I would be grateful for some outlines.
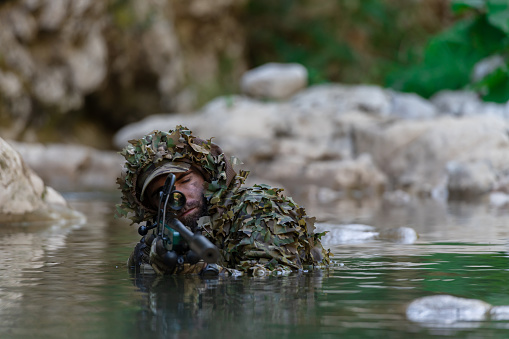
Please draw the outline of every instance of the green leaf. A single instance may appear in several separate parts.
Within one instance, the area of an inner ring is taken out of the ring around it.
[[[456,0],[452,2],[451,7],[453,12],[457,14],[459,14],[465,11],[474,9],[477,10],[482,10],[485,6],[485,4],[486,0]]]
[[[476,90],[481,93],[482,96],[485,101],[490,101],[500,103],[506,103],[509,99],[509,73],[506,67],[497,69],[483,78],[483,79],[472,86],[472,89]]]
[[[509,2],[506,0],[487,0],[487,13],[488,21],[494,26],[506,33],[509,33]]]
[[[477,62],[486,57],[505,49],[508,42],[506,34],[488,22],[486,15],[482,15],[472,19],[464,20],[459,22],[430,41],[425,52],[424,62],[405,71],[392,74],[388,81],[394,89],[407,92],[414,92],[424,97],[429,97],[442,89],[461,89],[470,82],[470,76],[472,69]]]

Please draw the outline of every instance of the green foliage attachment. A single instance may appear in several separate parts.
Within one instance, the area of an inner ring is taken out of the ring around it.
[[[187,127],[177,126],[175,130],[166,131],[154,131],[139,139],[129,141],[129,144],[120,153],[126,160],[123,175],[116,180],[122,193],[122,203],[116,206],[117,216],[128,217],[135,223],[153,219],[157,212],[140,202],[138,178],[147,168],[159,164],[164,161],[179,161],[188,162],[200,167],[203,172],[212,183],[207,192],[211,197],[217,199],[228,188],[226,161],[222,152],[211,140],[204,141],[195,137]]]
[[[137,140],[132,140],[120,153],[126,159],[124,175],[116,180],[122,192],[122,203],[117,206],[117,215],[129,218],[137,223],[154,218],[157,212],[142,204],[139,197],[139,188],[138,177],[147,170],[165,161],[189,162],[203,173],[207,184],[203,193],[209,204],[209,215],[199,219],[198,226],[204,233],[220,250],[224,267],[233,268],[247,272],[260,266],[271,271],[315,267],[324,267],[330,264],[330,253],[323,248],[320,242],[323,233],[314,234],[314,219],[307,216],[304,209],[300,207],[290,198],[283,195],[283,190],[266,185],[257,185],[247,188],[241,187],[248,175],[248,171],[240,171],[233,181],[229,180],[229,163],[221,149],[209,140],[203,140],[193,136],[189,128],[179,126],[168,132],[154,131]],[[232,158],[231,162],[235,163],[239,161]]]
[[[509,28],[509,2],[505,0],[457,0],[452,2],[451,9],[460,19],[450,28],[430,40],[425,50],[423,62],[411,68],[393,73],[388,80],[389,85],[398,90],[417,93],[425,97],[429,97],[440,90],[449,89],[468,89],[477,91],[484,100],[498,102],[505,102],[509,100],[509,72],[508,68]],[[481,61],[492,56],[500,56],[504,62],[480,79],[472,78],[474,67]]]
[[[322,246],[320,240],[324,233],[314,234],[314,219],[307,216],[304,209],[298,206],[293,199],[282,194],[283,189],[276,188],[263,184],[250,187],[236,187],[228,190],[217,199],[211,198],[210,191],[205,193],[212,205],[209,210],[210,217],[201,218],[199,224],[215,245],[219,248],[226,267],[248,272],[256,267],[264,267],[271,271],[287,267],[293,269],[298,269],[314,267],[324,267],[330,264],[330,252],[325,250]],[[241,172],[241,176],[246,174]]]

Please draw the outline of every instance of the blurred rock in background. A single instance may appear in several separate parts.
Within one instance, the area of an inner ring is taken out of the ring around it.
[[[5,138],[28,141],[60,141],[82,143],[103,149],[111,147],[110,133],[128,123],[136,121],[147,115],[163,111],[190,111],[204,96],[209,98],[225,88],[222,84],[229,84],[231,90],[237,87],[237,80],[246,68],[244,57],[244,35],[238,12],[245,1],[239,0],[206,1],[202,0],[184,1],[84,0],[80,1],[62,0],[14,0],[0,3],[0,135]]]
[[[122,160],[115,152],[132,139],[156,129],[166,130],[185,124],[202,137],[211,137],[229,153],[237,155],[252,172],[252,177],[294,189],[289,193],[306,194],[321,201],[379,196],[384,192],[397,192],[445,200],[451,197],[477,197],[493,191],[507,192],[509,107],[506,103],[483,102],[477,92],[445,90],[434,94],[429,100],[413,93],[404,93],[383,87],[383,77],[394,68],[416,59],[427,38],[453,22],[448,3],[439,0],[404,2],[388,0],[325,1],[318,4],[303,2],[274,2],[267,0],[191,0],[187,1],[131,0],[12,0],[0,2],[0,136],[9,141],[45,182],[62,191],[116,188],[115,179],[120,173]]]

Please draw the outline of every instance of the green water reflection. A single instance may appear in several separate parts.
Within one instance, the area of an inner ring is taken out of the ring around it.
[[[419,297],[443,293],[463,297],[480,299],[494,305],[509,305],[509,266],[506,241],[498,236],[454,242],[450,239],[465,239],[465,224],[460,228],[450,218],[442,225],[446,228],[442,242],[434,232],[431,236],[423,235],[417,244],[405,245],[374,241],[365,244],[341,245],[332,247],[337,265],[328,271],[307,272],[286,277],[240,278],[227,277],[207,280],[196,277],[135,278],[129,275],[125,266],[126,259],[138,238],[135,228],[123,221],[112,219],[114,199],[76,199],[72,202],[74,206],[88,215],[88,222],[84,225],[72,225],[34,229],[6,230],[0,237],[0,255],[3,264],[0,268],[0,338],[339,338],[405,338],[410,336],[418,338],[434,337],[505,338],[509,332],[509,321],[467,322],[446,325],[412,323],[405,318],[405,305]],[[497,211],[497,220],[501,219],[489,233],[497,235],[503,233],[508,216]],[[479,215],[485,221],[487,215]]]

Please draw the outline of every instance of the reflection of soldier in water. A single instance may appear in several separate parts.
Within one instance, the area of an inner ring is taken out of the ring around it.
[[[174,177],[174,188],[183,193],[186,199],[184,207],[177,212],[170,212],[192,232],[204,234],[220,251],[220,267],[200,262],[188,252],[178,253],[162,246],[156,231],[150,231],[137,245],[129,261],[130,266],[141,271],[154,271],[159,274],[205,273],[211,275],[224,271],[236,274],[243,272],[269,272],[285,274],[307,268],[324,267],[329,264],[329,252],[325,251],[320,242],[320,234],[314,234],[314,218],[309,218],[303,209],[294,203],[292,199],[281,194],[282,190],[265,185],[256,185],[252,187],[242,187],[249,172],[241,171],[238,175],[221,149],[210,140],[206,141],[195,137],[186,127],[179,126],[173,131],[165,132],[155,131],[138,140],[134,140],[120,153],[126,158],[125,175],[118,180],[122,194],[122,203],[116,207],[121,215],[130,217],[135,223],[148,222],[151,227],[160,214],[165,214],[170,208],[161,208],[161,197],[169,177]]]
[[[208,279],[196,275],[192,276],[173,275],[169,276],[143,275],[133,276],[134,282],[143,293],[143,301],[141,315],[137,327],[142,334],[151,333],[150,338],[177,337],[181,338],[196,337],[200,334],[204,337],[210,334],[224,334],[225,338],[241,337],[253,333],[267,330],[259,326],[269,323],[282,326],[296,324],[305,325],[310,318],[314,319],[316,311],[316,291],[321,288],[323,271],[315,271],[311,273],[295,274],[285,277],[265,277],[259,278],[237,277],[223,277]]]

